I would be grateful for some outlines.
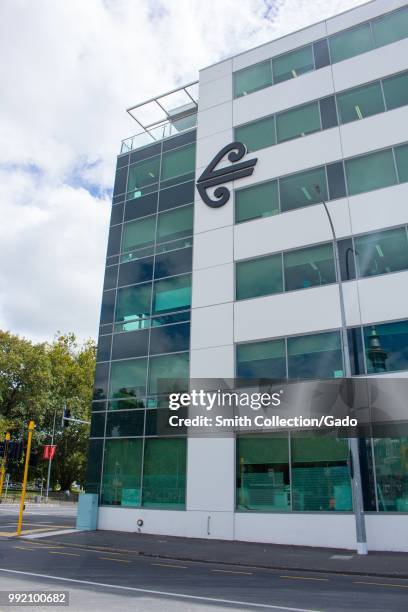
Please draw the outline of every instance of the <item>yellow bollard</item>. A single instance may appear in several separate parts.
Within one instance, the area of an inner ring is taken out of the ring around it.
[[[19,516],[17,530],[17,535],[20,536],[21,534],[24,508],[26,489],[28,474],[29,461],[30,457],[32,437],[33,431],[35,427],[35,422],[30,420],[28,430],[28,437],[26,453],[25,458],[25,462],[24,475],[22,489],[20,505]]]
[[[8,449],[10,438],[10,434],[11,433],[7,432],[5,438],[5,443],[4,452],[1,469],[0,472],[0,501],[2,497],[2,496],[4,480],[6,471],[7,461]]]

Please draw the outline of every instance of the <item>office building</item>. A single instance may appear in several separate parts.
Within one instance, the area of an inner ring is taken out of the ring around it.
[[[197,437],[164,436],[159,421],[167,411],[160,397],[163,379],[257,377],[297,379],[330,379],[344,376],[339,295],[330,225],[321,200],[325,200],[337,235],[353,376],[407,378],[408,360],[408,4],[400,0],[376,0],[201,70],[198,81],[129,110],[135,116],[148,105],[161,109],[173,95],[178,103],[168,108],[163,122],[148,126],[140,119],[144,132],[123,141],[117,163],[101,315],[88,470],[88,489],[99,493],[99,528],[181,536],[351,548],[356,546],[347,441],[331,437],[301,436],[293,432],[269,436]],[[408,506],[408,437],[389,438],[366,438],[360,445],[368,550],[407,550]],[[240,163],[256,159],[251,171],[239,173],[225,154],[216,167],[227,172],[212,183],[205,171],[217,154],[234,141],[247,146]]]

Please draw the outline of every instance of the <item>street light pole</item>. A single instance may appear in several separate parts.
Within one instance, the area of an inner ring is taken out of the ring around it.
[[[48,502],[49,491],[50,481],[51,469],[52,459],[50,454],[50,456],[48,466],[47,476],[46,491],[45,501]],[[56,423],[56,409],[54,410],[53,425],[51,441],[51,446],[55,445],[54,444],[55,427]]]
[[[356,534],[356,547],[357,553],[363,555],[367,554],[367,543],[365,523],[361,473],[359,449],[358,439],[354,437],[349,437],[349,450],[352,467],[352,495],[355,518]],[[325,201],[322,197],[321,202],[328,218],[333,238],[334,258],[336,279],[338,283],[341,321],[341,331],[343,351],[344,372],[345,378],[351,379],[351,367],[349,347],[346,320],[344,298],[340,266],[340,262],[337,238],[331,216]],[[316,192],[320,195],[320,187],[315,185]]]

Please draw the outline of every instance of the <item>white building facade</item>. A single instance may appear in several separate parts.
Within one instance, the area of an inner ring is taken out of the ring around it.
[[[189,365],[190,378],[226,378],[260,376],[275,378],[333,378],[343,376],[339,293],[334,270],[332,233],[321,200],[326,200],[339,243],[353,376],[407,377],[408,362],[408,4],[400,0],[376,0],[201,70],[199,77],[195,170],[196,180],[220,150],[235,141],[244,143],[249,151],[244,159],[258,158],[252,175],[224,183],[231,195],[222,207],[208,206],[195,189]],[[270,439],[237,437],[193,437],[186,439],[185,499],[183,509],[147,507],[142,504],[103,504],[99,507],[99,528],[180,536],[354,549],[356,538],[349,485],[346,443],[300,440],[293,432]],[[361,447],[368,550],[408,551],[408,438],[368,439]],[[216,199],[210,186],[209,197]]]

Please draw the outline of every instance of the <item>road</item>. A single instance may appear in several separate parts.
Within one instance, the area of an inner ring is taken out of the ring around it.
[[[0,590],[68,590],[70,594],[70,610],[93,610],[113,609],[123,611],[193,611],[244,610],[343,611],[348,610],[371,611],[406,611],[408,607],[408,580],[327,574],[320,574],[273,570],[267,570],[207,563],[151,558],[130,553],[106,552],[92,548],[53,544],[45,538],[31,540],[1,536],[0,541]],[[64,514],[63,510],[50,509],[47,513],[34,512],[26,517],[33,529],[72,527],[74,520],[72,513]],[[0,513],[0,530],[3,534],[16,517],[15,513],[3,509]],[[56,610],[56,607],[38,608],[30,607],[31,610]],[[21,605],[10,609],[24,609]]]

